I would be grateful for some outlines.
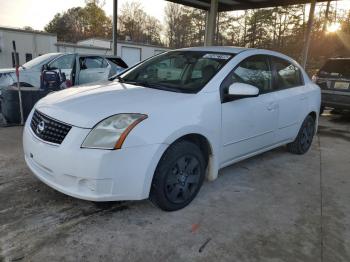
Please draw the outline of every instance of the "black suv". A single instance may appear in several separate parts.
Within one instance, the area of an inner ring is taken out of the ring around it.
[[[330,107],[336,109],[345,109],[350,110],[350,58],[332,58],[327,60],[325,64],[312,79],[320,86],[322,92],[321,113],[325,107]]]

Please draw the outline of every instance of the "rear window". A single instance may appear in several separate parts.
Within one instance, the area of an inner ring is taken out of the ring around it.
[[[350,59],[340,59],[338,60],[328,60],[325,65],[321,68],[318,74],[319,76],[323,77],[327,77],[346,78],[350,78]]]
[[[288,61],[280,58],[274,57],[272,57],[272,63],[273,67],[276,72],[276,79],[277,89],[283,89],[300,86],[303,85],[303,81],[301,72],[299,68]]]

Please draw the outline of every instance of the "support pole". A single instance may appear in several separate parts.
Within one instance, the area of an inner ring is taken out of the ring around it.
[[[211,3],[209,11],[207,13],[206,29],[205,36],[205,46],[212,46],[214,42],[215,32],[216,26],[216,22],[218,10],[218,0],[211,0]]]
[[[16,72],[17,82],[17,86],[19,102],[20,116],[20,124],[23,125],[24,125],[24,116],[23,111],[22,96],[20,83],[19,76],[19,62],[17,54],[16,45],[15,41],[12,41],[13,46],[13,50],[15,63]]]
[[[325,22],[324,22],[322,31],[325,32],[327,28],[327,26],[329,22],[329,13],[330,5],[331,1],[329,0],[327,3],[325,14]]]
[[[310,9],[307,27],[304,43],[303,52],[303,56],[302,54],[303,60],[302,65],[304,68],[305,69],[307,64],[309,49],[310,44],[311,40],[312,27],[313,25],[314,15],[316,4],[316,0],[312,0],[310,7]]]
[[[113,0],[113,41],[112,45],[113,53],[114,56],[117,56],[117,29],[118,11],[118,0]]]

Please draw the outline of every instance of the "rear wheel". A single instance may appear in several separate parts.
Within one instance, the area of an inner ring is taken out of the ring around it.
[[[181,141],[172,145],[164,154],[157,167],[152,183],[150,198],[152,202],[165,211],[174,211],[185,207],[195,198],[203,182],[205,175],[205,170],[206,164],[205,159],[201,151],[197,145],[191,142],[185,141]]]
[[[287,150],[292,153],[295,154],[302,154],[306,153],[309,149],[312,143],[313,138],[315,131],[315,121],[313,117],[309,115],[305,118],[305,119],[300,129],[296,139],[291,143],[287,144]]]

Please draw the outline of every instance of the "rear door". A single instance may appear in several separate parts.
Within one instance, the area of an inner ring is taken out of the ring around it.
[[[79,65],[80,67],[78,79],[79,79],[78,84],[82,84],[99,81],[108,79],[111,67],[111,66],[107,61],[105,58],[98,56],[88,56],[84,57],[80,57],[79,60]]]
[[[305,116],[305,113],[307,109],[307,96],[301,71],[299,67],[295,65],[290,61],[277,57],[271,57],[271,61],[273,72],[275,94],[279,109],[276,136],[276,144],[287,140],[294,139],[298,132],[302,121]]]

